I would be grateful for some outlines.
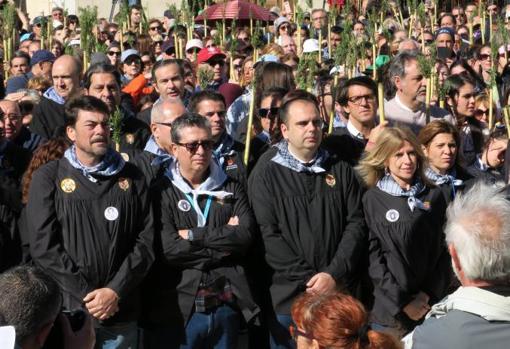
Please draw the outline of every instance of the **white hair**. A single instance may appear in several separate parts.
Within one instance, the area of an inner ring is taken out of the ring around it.
[[[170,112],[173,108],[180,107],[185,110],[185,107],[180,98],[169,98],[163,99],[165,100],[160,99],[153,104],[150,116],[151,123],[160,122],[165,119],[165,113]]]
[[[496,186],[481,182],[476,184],[467,193],[459,194],[447,209],[447,222],[445,230],[447,244],[454,246],[465,277],[471,280],[480,280],[489,282],[502,281],[508,284],[510,273],[510,203],[507,199],[502,185]]]

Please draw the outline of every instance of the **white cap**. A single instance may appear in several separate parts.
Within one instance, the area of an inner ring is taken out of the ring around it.
[[[121,55],[121,61],[123,64],[125,60],[129,57],[133,55],[140,57],[140,55],[138,51],[134,49],[128,49],[124,51],[123,51]]]
[[[58,26],[62,26],[64,25],[61,21],[57,20],[53,20],[52,27],[53,25],[53,29],[60,27]]]
[[[187,42],[185,49],[187,51],[192,48],[197,48],[201,49],[205,46],[203,46],[203,42],[199,39],[192,39]]]
[[[319,44],[317,39],[308,39],[304,41],[303,46],[303,53],[310,53],[319,51]]]

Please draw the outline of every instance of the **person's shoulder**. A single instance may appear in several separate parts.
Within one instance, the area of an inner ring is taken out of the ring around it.
[[[449,120],[447,121],[452,121],[449,119],[453,119],[453,117],[446,109],[442,108],[439,107],[435,105],[431,105],[430,108],[430,114],[432,117],[439,118],[443,118]]]
[[[58,170],[61,167],[66,165],[67,161],[66,159],[62,158],[63,159],[58,159],[52,160],[40,166],[38,169],[34,171],[33,175],[33,179],[38,178],[45,178],[50,180],[55,179],[56,179]]]

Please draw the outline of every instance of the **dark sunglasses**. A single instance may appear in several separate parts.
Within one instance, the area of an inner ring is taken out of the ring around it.
[[[233,65],[233,68],[237,70],[241,70],[242,69],[242,65]]]
[[[149,27],[149,30],[153,30],[151,31],[157,30],[161,30],[161,26],[158,26],[154,27]]]
[[[38,23],[33,26],[38,27],[40,27],[38,28],[42,27],[42,24],[41,23]]]
[[[480,54],[479,57],[480,60],[486,60],[490,58],[490,55],[488,54]]]
[[[130,65],[134,63],[140,65],[141,63],[141,62],[140,58],[129,58],[125,60],[124,64]]]
[[[119,52],[113,51],[109,51],[106,53],[110,56],[114,56],[113,55],[117,56],[117,57],[121,55],[121,54],[120,50]]]
[[[191,48],[187,50],[187,53],[190,54],[198,53],[200,50],[199,48]]]
[[[162,45],[163,41],[154,41],[154,45]]]
[[[207,62],[211,67],[215,67],[217,65],[224,66],[225,64],[226,63],[222,60],[212,60]]]
[[[258,113],[259,117],[262,118],[268,118],[273,119],[277,116],[279,109],[278,107],[275,107],[271,108],[259,108]]]
[[[205,151],[208,151],[213,149],[214,143],[212,140],[205,140],[207,141],[203,141],[188,143],[181,143],[175,142],[177,145],[185,147],[189,152],[193,154],[197,151],[200,146],[202,146]]]

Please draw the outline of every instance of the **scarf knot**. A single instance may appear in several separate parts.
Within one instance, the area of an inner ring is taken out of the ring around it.
[[[57,93],[54,87],[50,87],[44,94],[43,96],[50,100],[51,100],[58,104],[63,105],[65,104],[65,99]]]
[[[293,156],[290,152],[288,148],[288,141],[283,140],[278,143],[274,146],[277,148],[277,154],[270,160],[290,169],[296,172],[321,173],[326,171],[323,166],[326,161],[329,157],[329,153],[321,148],[320,147],[314,160],[308,164],[304,164]]]
[[[125,162],[120,154],[109,147],[101,162],[94,166],[90,167],[83,165],[78,159],[76,153],[76,146],[74,145],[65,151],[64,156],[69,162],[73,167],[82,172],[83,175],[89,180],[95,184],[97,180],[93,175],[105,176],[108,177],[113,176],[119,173],[125,166]]]
[[[412,213],[416,207],[423,210],[429,210],[430,208],[424,204],[421,200],[416,197],[425,190],[425,186],[421,180],[417,179],[416,178],[409,190],[404,190],[394,179],[391,174],[387,174],[378,181],[376,185],[379,189],[393,196],[407,197],[407,203]]]
[[[151,164],[153,166],[159,166],[169,161],[173,161],[173,156],[171,155],[167,152],[159,147],[154,138],[154,136],[150,136],[150,137],[146,144],[144,148],[144,151],[148,152],[156,156],[155,157],[152,161]]]

